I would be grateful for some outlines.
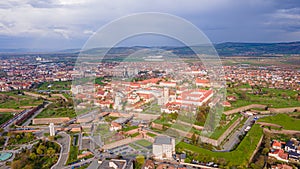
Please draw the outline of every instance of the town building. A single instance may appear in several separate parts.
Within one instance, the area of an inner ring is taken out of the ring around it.
[[[153,146],[153,152],[154,158],[161,159],[172,159],[172,157],[175,152],[175,139],[171,137],[167,136],[157,136],[154,141]]]
[[[100,165],[98,168],[99,169],[133,169],[133,162],[131,160],[117,159],[113,159],[109,160],[99,161]]]

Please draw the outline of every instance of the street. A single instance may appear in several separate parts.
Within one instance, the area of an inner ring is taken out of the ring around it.
[[[62,169],[66,163],[68,159],[70,147],[71,138],[68,134],[64,132],[60,132],[58,135],[62,136],[62,138],[59,138],[57,141],[61,146],[62,149],[60,153],[60,156],[57,163],[50,168],[53,169]]]

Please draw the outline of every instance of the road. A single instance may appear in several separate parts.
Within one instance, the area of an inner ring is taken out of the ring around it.
[[[74,164],[63,167],[62,169],[71,169],[73,167],[81,166],[94,162],[92,161],[96,161],[98,164],[98,160],[95,160],[95,158],[91,158],[89,159],[88,159],[84,161],[79,162]]]
[[[20,113],[19,113],[12,118],[8,121],[2,124],[1,126],[4,130],[8,131],[10,126],[16,122],[17,120],[21,119],[24,115],[30,111],[29,109],[27,110],[25,110]]]
[[[231,134],[226,142],[223,146],[223,150],[221,151],[228,151],[232,150],[235,145],[239,143],[240,139],[239,140],[239,136],[245,134],[245,133],[244,129],[245,130],[247,126],[251,126],[251,122],[254,120],[254,116],[250,116],[245,122],[243,126],[244,127],[242,127],[238,129],[232,134]]]
[[[27,118],[26,122],[23,123],[22,126],[28,126],[31,122],[33,118],[34,118],[45,109],[51,104],[53,103],[51,102],[46,102],[48,103],[44,106],[45,107],[38,110],[33,114],[35,115],[32,115],[28,120]]]
[[[62,137],[63,138],[59,138],[57,141],[61,146],[62,149],[60,153],[60,156],[57,163],[50,168],[53,169],[60,169],[64,168],[65,165],[68,159],[70,147],[71,142],[71,138],[68,134],[64,132],[61,132],[57,135],[61,135]]]

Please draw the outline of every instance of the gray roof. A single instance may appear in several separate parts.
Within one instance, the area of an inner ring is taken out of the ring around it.
[[[154,144],[172,144],[172,138],[167,136],[157,136],[155,139]]]
[[[122,169],[125,165],[125,169],[130,168],[131,168],[130,166],[132,165],[132,161],[124,160],[117,160],[111,159],[113,160],[104,160],[100,166],[99,165],[98,169],[114,169],[111,167],[109,167],[109,163],[112,162],[117,166],[117,169]]]

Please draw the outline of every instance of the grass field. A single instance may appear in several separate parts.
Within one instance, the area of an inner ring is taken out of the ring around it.
[[[248,164],[248,162],[258,143],[263,134],[262,130],[259,126],[255,124],[241,142],[236,149],[230,152],[213,152],[203,148],[189,144],[182,142],[178,143],[177,146],[177,151],[179,152],[186,151],[191,152],[192,155],[197,159],[204,162],[213,161],[217,162],[224,161],[225,164],[229,166],[238,166],[246,168]]]
[[[42,99],[38,99],[30,96],[20,94],[19,95],[17,91],[12,91],[14,92],[1,92],[0,95],[0,108],[5,108],[20,109],[24,109],[21,107],[35,106],[39,105],[43,103],[43,101]]]
[[[129,146],[136,150],[141,150],[142,148],[134,144],[130,143]]]
[[[142,139],[143,140],[139,140],[134,143],[138,143],[136,144],[140,145],[144,147],[152,146],[152,143],[146,140]]]
[[[272,108],[296,107],[300,105],[300,102],[298,101],[294,98],[297,93],[296,91],[290,90],[277,89],[263,88],[262,90],[264,94],[260,95],[255,95],[251,93],[248,93],[252,91],[244,91],[245,95],[246,98],[242,99],[241,94],[242,96],[243,91],[241,91],[239,87],[235,88],[228,88],[227,91],[227,95],[233,95],[237,97],[237,101],[233,102],[231,102],[232,107],[226,107],[225,110],[229,110],[240,107],[245,106],[252,104],[260,104],[267,105]],[[248,85],[244,85],[245,88]]]
[[[39,85],[37,89],[40,90],[70,90],[71,86],[71,83],[73,82],[69,81],[57,81],[53,82],[45,82]]]
[[[11,113],[0,113],[0,125],[7,121],[13,117],[13,114]]]
[[[156,137],[158,135],[151,133],[147,133],[148,136],[152,137]]]
[[[289,130],[300,130],[300,119],[293,118],[286,114],[278,114],[278,115],[266,117],[259,119],[259,122],[265,122],[279,125],[283,127],[284,129]]]
[[[54,102],[41,112],[36,118],[41,118],[58,117],[68,117],[72,118],[77,116],[76,115],[75,111],[71,102],[64,102],[60,100]]]
[[[76,146],[71,144],[69,154],[67,162],[67,164],[69,164],[73,162],[77,161],[78,150],[78,146]],[[71,135],[71,143],[72,143],[75,138],[73,138],[75,137]]]
[[[240,113],[239,115],[238,113],[227,125],[223,126],[219,126],[213,133],[210,137],[210,138],[217,139],[233,124],[237,119],[241,117]]]

